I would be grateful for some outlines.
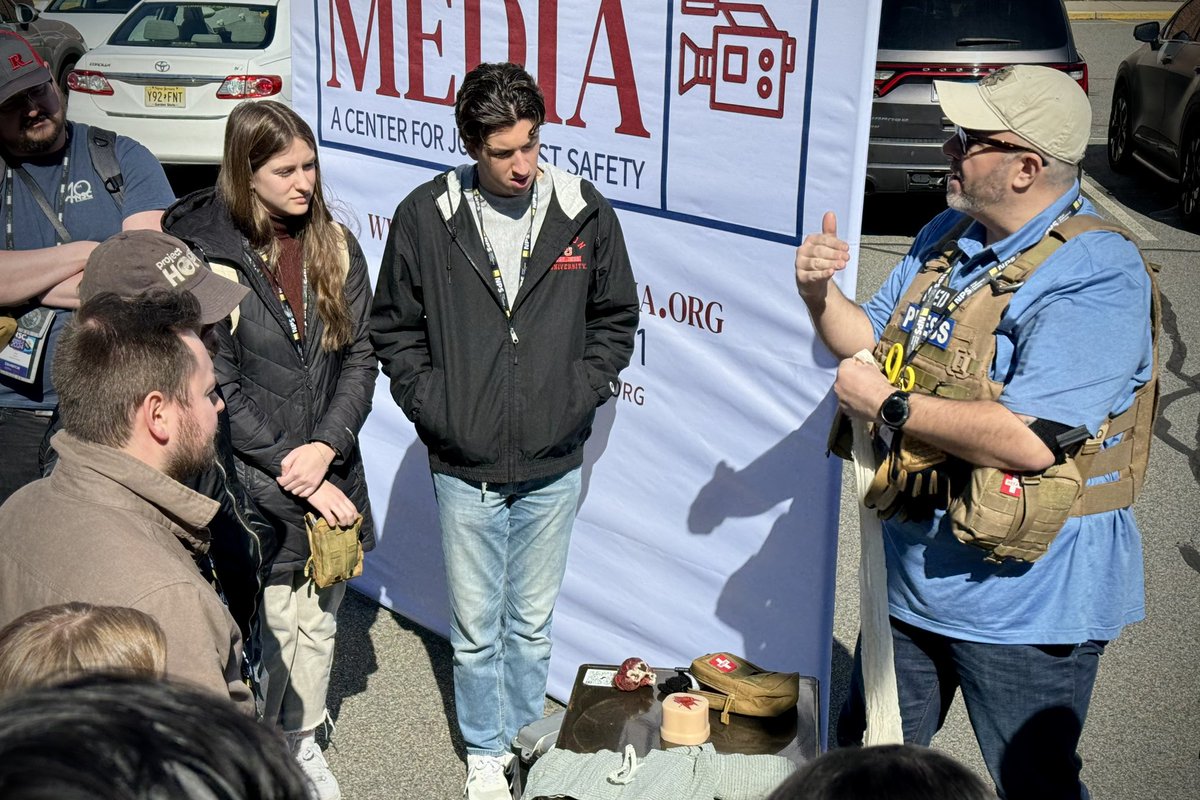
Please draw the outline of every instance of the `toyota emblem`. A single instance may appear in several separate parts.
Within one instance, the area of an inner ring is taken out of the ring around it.
[[[170,70],[170,65],[168,62],[159,60],[154,65],[156,71],[161,72],[166,72]]]

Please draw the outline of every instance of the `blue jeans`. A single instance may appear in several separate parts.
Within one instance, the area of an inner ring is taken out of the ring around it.
[[[1089,793],[1078,777],[1082,764],[1076,750],[1088,709],[1099,660],[1106,642],[1090,641],[1075,645],[1002,645],[963,641],[924,630],[891,618],[901,717],[905,742],[927,745],[943,724],[956,691],[961,689],[965,706],[982,755],[1001,800],[1087,800]],[[860,743],[865,726],[861,658],[856,649],[852,690],[838,722],[837,740],[840,747]]]
[[[520,728],[542,717],[551,648],[551,618],[566,566],[569,542],[580,491],[580,468],[539,480],[500,485],[466,481],[442,474],[433,474],[450,599],[454,686],[458,721],[469,755],[497,755],[506,753]]]

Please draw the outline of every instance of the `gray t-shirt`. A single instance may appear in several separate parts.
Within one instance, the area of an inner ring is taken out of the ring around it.
[[[500,268],[508,303],[510,308],[520,288],[520,269],[522,248],[526,237],[530,230],[530,213],[533,191],[513,197],[495,195],[480,187],[482,220],[477,212],[472,191],[470,197],[470,206],[477,224],[486,235],[491,245]],[[530,247],[537,241],[553,191],[553,182],[548,170],[543,170],[536,183],[538,195],[538,206],[533,225]]]

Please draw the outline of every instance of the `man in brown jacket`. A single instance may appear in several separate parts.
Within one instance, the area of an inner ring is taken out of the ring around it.
[[[60,459],[52,475],[24,487],[0,507],[0,626],[35,608],[70,601],[134,607],[153,616],[167,634],[167,676],[189,682],[235,702],[248,713],[255,712],[251,692],[241,678],[241,641],[237,626],[196,565],[210,545],[206,527],[219,505],[178,482],[213,461],[217,415],[223,404],[216,392],[212,362],[199,337],[200,305],[191,293],[154,290],[127,301],[113,294],[100,294],[86,302],[62,336],[53,366],[63,427],[53,440]]]

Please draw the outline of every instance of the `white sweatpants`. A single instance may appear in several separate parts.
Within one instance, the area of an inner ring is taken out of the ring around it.
[[[320,590],[301,570],[271,577],[264,590],[261,607],[262,625],[262,655],[265,678],[264,720],[269,724],[276,723],[284,733],[313,730],[326,720],[326,698],[334,652],[337,610],[345,593],[345,582]]]

